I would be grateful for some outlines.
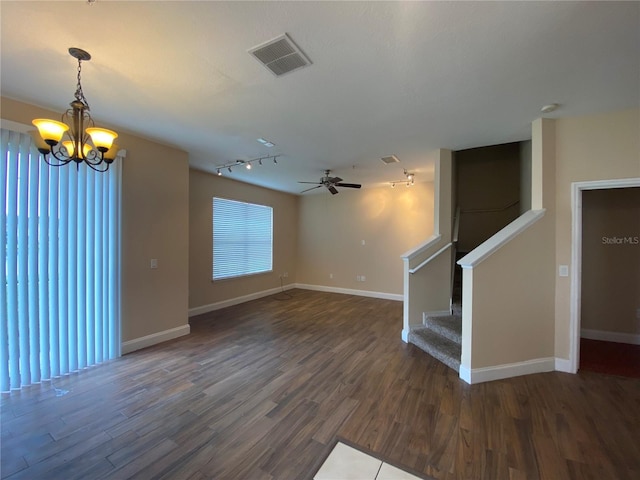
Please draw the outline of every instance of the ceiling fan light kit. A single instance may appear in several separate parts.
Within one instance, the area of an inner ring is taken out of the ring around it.
[[[354,188],[358,189],[361,188],[361,184],[349,183],[342,182],[342,178],[338,177],[330,177],[331,170],[325,170],[325,176],[321,178],[319,182],[312,182],[300,181],[297,183],[310,184],[314,184],[315,186],[304,190],[299,193],[304,193],[324,186],[332,195],[339,193],[338,189],[335,187],[350,188]]]

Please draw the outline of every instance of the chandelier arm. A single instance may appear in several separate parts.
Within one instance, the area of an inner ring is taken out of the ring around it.
[[[94,150],[92,149],[87,155],[84,159],[85,162],[90,165],[96,166],[102,164],[104,161],[104,154],[98,150]]]
[[[60,163],[52,163],[49,159],[49,154],[42,154],[44,159],[47,164],[54,167],[58,167],[66,165],[74,159],[72,158],[63,159],[65,158],[59,158],[52,149],[51,151],[51,155]]]
[[[87,162],[85,158],[85,163],[93,170],[100,173],[105,172],[109,169],[110,164],[106,162],[92,163],[88,161]],[[104,168],[98,168],[98,166],[104,165]]]

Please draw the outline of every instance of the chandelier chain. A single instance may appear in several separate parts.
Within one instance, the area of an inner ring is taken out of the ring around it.
[[[75,94],[76,101],[77,100],[81,102],[85,105],[87,110],[89,110],[89,106],[87,101],[82,90],[81,79],[81,59],[78,59],[77,80],[77,86]]]

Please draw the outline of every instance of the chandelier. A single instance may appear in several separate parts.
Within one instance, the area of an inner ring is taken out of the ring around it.
[[[46,163],[52,166],[61,166],[75,161],[77,168],[84,162],[94,170],[102,172],[107,170],[116,157],[119,147],[113,143],[117,136],[116,132],[101,128],[96,128],[94,122],[89,113],[90,108],[82,90],[81,81],[81,62],[91,60],[91,54],[79,48],[69,48],[69,54],[78,60],[77,83],[74,99],[70,104],[71,108],[62,115],[61,122],[48,119],[35,119],[31,122],[38,128],[39,135],[33,135],[38,149],[43,156]]]

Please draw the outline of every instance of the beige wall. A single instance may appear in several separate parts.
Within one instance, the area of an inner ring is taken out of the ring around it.
[[[188,157],[185,152],[131,135],[121,133],[117,143],[128,152],[123,163],[122,188],[122,341],[124,342],[187,325],[188,245]],[[53,112],[3,97],[1,105],[2,118],[23,124],[30,125],[32,119],[39,117],[57,118],[61,112]],[[150,258],[158,259],[158,270],[150,270]]]
[[[519,216],[520,185],[520,143],[510,143],[501,145],[470,149],[456,152],[455,155],[457,207],[461,209],[458,245],[458,251],[469,252]]]
[[[554,357],[554,323],[553,292],[554,274],[553,256],[549,254],[553,244],[553,219],[546,215],[474,268],[464,271],[463,290],[470,288],[467,272],[474,276],[470,299],[472,304],[470,308],[467,295],[463,298],[464,320],[463,333],[471,333],[470,359],[463,358],[463,365],[469,365],[473,369]]]
[[[289,276],[282,279],[283,285],[296,282],[296,255],[298,240],[298,197],[291,195],[239,182],[200,171],[191,169],[189,175],[189,308],[205,307],[220,302],[280,287],[280,275],[286,272]],[[273,208],[274,233],[273,246],[273,272],[212,282],[212,200],[213,196],[269,206]]]
[[[556,159],[556,238],[555,245],[556,265],[571,265],[571,230],[572,226],[571,197],[571,182],[640,177],[640,109],[596,115],[558,119],[555,125],[556,147],[555,151]],[[570,277],[556,277],[555,322],[556,326],[555,339],[556,358],[569,358],[570,312]]]
[[[433,231],[433,211],[434,193],[433,184],[429,182],[418,182],[413,186],[381,187],[354,191],[343,188],[337,196],[325,192],[301,197],[299,219],[299,238],[297,283],[402,295],[403,291],[403,263],[400,256],[408,250],[428,238]],[[365,283],[355,280],[358,275],[365,275]]]
[[[640,322],[636,317],[636,310],[640,308],[640,187],[584,191],[582,201],[582,285],[581,308],[581,329],[635,334],[640,333]]]

